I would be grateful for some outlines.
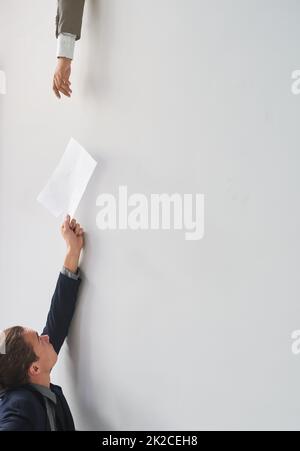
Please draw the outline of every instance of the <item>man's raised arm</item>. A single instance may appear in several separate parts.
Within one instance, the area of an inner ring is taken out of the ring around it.
[[[67,246],[67,252],[63,268],[59,276],[54,295],[53,296],[45,327],[43,331],[42,335],[48,335],[51,343],[58,354],[68,333],[75,309],[80,282],[78,266],[81,252],[84,245],[84,234],[83,230],[75,220],[71,221],[68,215],[61,228],[62,235],[66,242]]]

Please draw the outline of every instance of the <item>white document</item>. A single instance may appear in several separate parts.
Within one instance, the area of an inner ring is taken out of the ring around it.
[[[39,195],[37,200],[55,216],[58,217],[63,214],[68,214],[73,217],[89,182],[96,167],[97,163],[81,145],[72,138],[71,139],[62,158],[54,172],[43,191]]]
[[[0,94],[6,94],[6,78],[5,74],[1,69],[0,71]]]

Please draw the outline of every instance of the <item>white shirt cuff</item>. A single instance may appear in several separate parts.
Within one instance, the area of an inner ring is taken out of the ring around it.
[[[80,269],[78,268],[76,273],[73,272],[64,267],[63,267],[61,271],[61,275],[62,274],[66,276],[71,279],[75,280],[79,280],[80,278]]]
[[[71,59],[73,59],[75,46],[76,36],[71,34],[64,33],[60,33],[57,40],[57,57],[63,57]]]

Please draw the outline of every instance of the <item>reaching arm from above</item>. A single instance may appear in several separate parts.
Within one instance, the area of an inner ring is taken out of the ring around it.
[[[56,20],[56,38],[62,33],[72,34],[76,36],[76,40],[79,40],[81,36],[81,32],[82,22],[85,0],[58,0],[58,4]]]
[[[58,62],[54,76],[53,83],[53,91],[58,98],[61,98],[61,93],[68,97],[71,97],[72,91],[70,87],[71,64],[74,56],[75,41],[80,39],[81,35],[82,22],[85,0],[58,0],[58,4],[56,20],[57,53]]]

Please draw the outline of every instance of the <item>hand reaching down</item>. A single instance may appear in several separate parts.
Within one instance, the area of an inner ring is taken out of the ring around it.
[[[71,71],[71,64],[72,60],[64,57],[59,57],[53,80],[53,90],[55,94],[58,98],[61,98],[61,93],[67,97],[71,97],[72,91],[70,87],[71,85],[70,79]]]

